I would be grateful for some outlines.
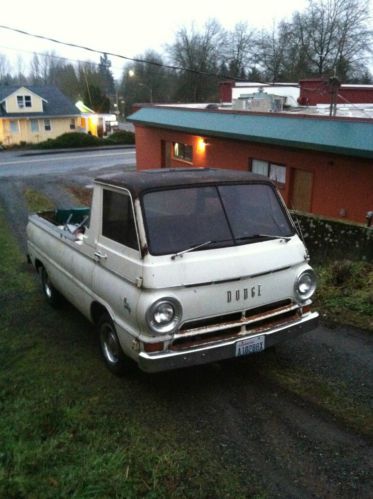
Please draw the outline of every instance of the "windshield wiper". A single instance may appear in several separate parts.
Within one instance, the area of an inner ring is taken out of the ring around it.
[[[285,242],[289,242],[291,239],[291,237],[287,236],[274,235],[270,234],[254,234],[252,235],[244,236],[237,238],[235,238],[236,241],[240,241],[250,239],[266,238],[271,239],[277,239],[282,240]]]
[[[214,241],[210,240],[191,247],[182,251],[180,251],[171,256],[171,259],[174,260],[178,257],[183,257],[184,254],[191,252],[208,245],[216,242],[218,241]]]
[[[183,257],[184,254],[191,252],[212,244],[223,243],[229,241],[241,241],[261,238],[276,239],[282,240],[287,243],[291,240],[291,237],[287,236],[274,235],[266,234],[256,234],[252,235],[243,236],[238,238],[234,238],[234,240],[229,239],[225,240],[209,240],[199,244],[178,252],[172,255],[170,259],[174,260],[178,257]]]
[[[260,237],[264,237],[272,239],[276,239],[283,240],[286,242],[289,242],[291,240],[291,236],[284,236],[269,234],[259,234]]]

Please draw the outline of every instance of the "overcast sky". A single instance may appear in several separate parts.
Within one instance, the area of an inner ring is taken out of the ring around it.
[[[119,53],[131,57],[142,54],[149,48],[163,53],[166,45],[174,41],[177,30],[184,25],[188,26],[193,22],[200,28],[208,18],[216,18],[225,28],[230,29],[237,23],[243,21],[258,29],[269,28],[275,23],[285,18],[289,18],[294,10],[302,10],[308,4],[306,0],[275,0],[255,1],[231,0],[219,2],[215,0],[187,0],[182,2],[167,0],[148,1],[142,0],[114,0],[91,2],[84,0],[24,0],[8,1],[1,14],[0,24],[109,52]],[[32,53],[55,50],[58,55],[73,59],[98,61],[100,56],[50,43],[0,29],[0,52],[6,55],[14,65],[18,54],[28,61]],[[118,78],[124,61],[112,59],[114,73]]]

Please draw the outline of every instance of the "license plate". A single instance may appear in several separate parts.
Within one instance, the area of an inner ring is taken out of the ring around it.
[[[240,341],[236,343],[236,357],[241,356],[247,355],[259,352],[265,350],[265,336],[263,335],[253,338],[248,338],[244,340]]]

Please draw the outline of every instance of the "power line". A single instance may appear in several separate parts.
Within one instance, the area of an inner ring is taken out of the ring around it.
[[[47,52],[38,52],[24,49],[20,49],[12,47],[1,45],[0,44],[0,48],[17,52],[22,52],[30,54],[35,54],[44,57],[49,57],[55,59],[59,59],[65,61],[79,63],[84,64],[88,63],[96,66],[100,66],[100,63],[89,60],[90,61],[86,61],[79,59],[75,59],[58,55],[53,53]],[[111,68],[119,70],[123,70],[123,67],[115,66],[111,66]]]
[[[220,75],[215,73],[176,66],[137,58],[133,58],[119,54],[101,50],[93,49],[93,48],[77,44],[70,42],[66,42],[42,35],[35,34],[24,30],[3,25],[0,25],[0,29],[3,29],[24,35],[48,41],[54,43],[75,48],[109,56],[133,62],[152,65],[157,67],[161,67],[177,71],[183,71],[210,77],[215,77],[240,81],[239,78],[228,75]]]

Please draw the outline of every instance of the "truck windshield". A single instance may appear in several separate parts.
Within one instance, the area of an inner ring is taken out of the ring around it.
[[[252,243],[271,238],[288,237],[293,235],[294,231],[286,214],[282,208],[277,196],[271,186],[264,184],[235,184],[231,185],[178,188],[149,192],[143,195],[144,216],[149,248],[150,253],[154,255],[174,254],[188,250],[199,250]]]

